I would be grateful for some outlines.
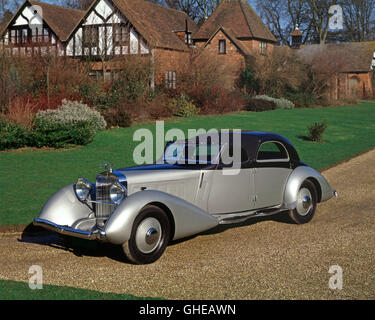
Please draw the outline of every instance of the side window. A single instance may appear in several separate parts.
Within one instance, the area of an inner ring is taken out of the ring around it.
[[[257,157],[257,161],[289,161],[289,156],[285,148],[281,143],[277,142],[264,142],[260,147],[258,151]]]

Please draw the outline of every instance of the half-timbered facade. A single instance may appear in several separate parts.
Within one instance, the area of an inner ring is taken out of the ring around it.
[[[189,60],[192,33],[197,31],[197,26],[185,13],[139,0],[95,0],[86,11],[76,10],[34,1],[26,0],[22,5],[1,34],[1,44],[6,55],[19,57],[51,54],[93,61],[93,69],[96,73],[102,70],[108,73],[119,68],[118,58],[130,55],[138,55],[146,57],[159,64],[154,68],[152,83],[165,81],[168,86],[175,86],[176,73],[180,64]],[[105,68],[100,67],[105,63]]]

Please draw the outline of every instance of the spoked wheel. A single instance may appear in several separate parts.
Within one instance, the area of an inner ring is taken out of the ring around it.
[[[315,213],[317,205],[317,192],[314,184],[310,180],[305,180],[302,184],[298,192],[297,197],[297,201],[296,208],[290,211],[290,216],[294,222],[298,224],[302,224],[307,223],[311,221]]]
[[[151,263],[159,259],[167,247],[170,236],[170,224],[169,219],[165,212],[157,206],[149,205],[144,208],[137,217],[134,222],[131,234],[130,240],[122,245],[125,254],[130,261],[136,264],[146,264]]]

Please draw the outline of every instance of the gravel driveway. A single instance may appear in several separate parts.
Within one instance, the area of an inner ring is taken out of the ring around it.
[[[239,225],[221,226],[190,239],[174,243],[168,247],[162,258],[152,265],[137,266],[121,262],[123,258],[121,248],[101,244],[96,250],[80,247],[66,248],[56,235],[33,237],[18,234],[0,236],[0,279],[9,279],[28,282],[30,265],[42,265],[45,284],[64,285],[107,292],[128,293],[138,296],[155,296],[173,299],[375,299],[375,149],[360,156],[324,172],[325,177],[338,192],[340,197],[319,205],[316,215],[311,223],[299,226],[291,223],[282,216],[251,220]],[[343,289],[330,290],[328,283],[331,275],[328,271],[332,265],[339,265],[343,271]]]

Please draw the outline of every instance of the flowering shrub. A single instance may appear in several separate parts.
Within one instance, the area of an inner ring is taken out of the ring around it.
[[[64,99],[61,106],[57,109],[53,110],[49,109],[48,110],[38,111],[36,115],[36,120],[42,122],[46,122],[52,124],[56,124],[66,126],[77,124],[79,122],[86,122],[90,123],[94,131],[94,132],[106,129],[107,124],[103,116],[98,112],[87,106],[87,105],[77,101],[69,101]]]
[[[259,95],[254,98],[263,100],[275,102],[277,110],[278,109],[291,109],[295,107],[294,103],[284,98],[276,98],[270,97],[266,95]]]

